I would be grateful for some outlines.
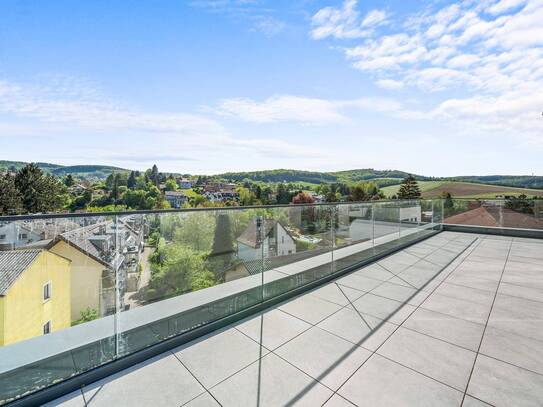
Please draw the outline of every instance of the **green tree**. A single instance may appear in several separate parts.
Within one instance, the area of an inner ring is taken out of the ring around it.
[[[197,252],[183,245],[176,243],[157,248],[158,256],[153,256],[151,268],[152,274],[147,295],[148,301],[154,301],[209,287],[215,284],[214,278],[212,273],[206,269],[205,254]],[[155,261],[160,258],[160,262]]]
[[[64,185],[68,187],[70,187],[74,185],[75,183],[75,181],[72,175],[70,174],[69,174],[65,177],[64,181]]]
[[[404,179],[401,184],[397,195],[399,199],[420,199],[421,195],[420,189],[416,180],[414,176],[410,175]]]
[[[90,190],[86,190],[83,194],[78,196],[71,202],[69,206],[70,210],[74,211],[77,210],[84,209],[89,205],[92,200],[92,193]]]
[[[131,171],[127,181],[127,185],[129,189],[134,189],[136,186],[137,181],[136,180],[136,175],[134,171]]]
[[[18,214],[23,211],[22,196],[16,187],[14,177],[8,174],[4,174],[6,175],[0,176],[0,214],[3,215],[14,214]]]
[[[14,181],[15,185],[22,197],[22,205],[25,212],[31,213],[50,212],[58,210],[62,207],[63,201],[62,186],[58,180],[53,176],[44,174],[42,170],[32,163],[20,169],[17,173]]]
[[[150,179],[154,184],[154,185],[158,187],[160,182],[160,178],[158,168],[155,163],[152,167],[150,175]]]
[[[238,187],[239,199],[240,205],[245,206],[250,206],[255,204],[255,201],[256,197],[254,193],[247,188],[243,187],[239,188]]]
[[[212,248],[211,249],[211,256],[216,255],[221,255],[234,252],[234,245],[229,215],[224,213],[220,213],[216,219],[216,224]]]
[[[454,204],[451,194],[448,192],[444,191],[442,194],[442,198],[444,201],[443,205],[445,209],[447,209],[449,210],[453,208]]]
[[[168,191],[176,191],[178,188],[176,181],[172,178],[168,178],[165,184],[167,192]]]
[[[368,196],[362,183],[360,183],[351,188],[349,196],[349,201],[355,202],[359,202],[364,201],[368,199]]]

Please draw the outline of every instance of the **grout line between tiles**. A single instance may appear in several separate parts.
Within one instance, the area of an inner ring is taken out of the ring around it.
[[[509,249],[508,250],[506,259],[504,263],[498,286],[497,285],[493,300],[486,320],[485,327],[482,334],[477,351],[468,379],[466,386],[464,390],[464,393],[460,407],[462,407],[464,403],[465,399],[474,370],[485,335],[489,320],[498,294],[499,286],[503,277],[505,270],[508,258],[510,254],[512,245],[512,240],[509,245]]]

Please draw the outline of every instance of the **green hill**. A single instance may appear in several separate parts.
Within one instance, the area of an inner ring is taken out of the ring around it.
[[[325,172],[285,169],[239,172],[230,172],[214,175],[208,178],[237,182],[241,182],[247,179],[256,182],[270,183],[289,182],[304,185],[309,187],[324,183],[333,183],[337,182],[352,184],[363,181],[374,181],[389,196],[396,192],[400,183],[409,173],[398,170],[377,170],[369,168],[330,172]],[[543,189],[543,176],[511,175],[440,177],[432,177],[420,175],[414,175],[421,184],[421,191],[428,192],[434,190],[435,194],[446,188],[443,184],[449,184],[448,188],[461,193],[466,196],[471,196],[473,190],[477,194],[487,191],[492,194],[495,190],[502,193],[515,192],[510,188],[527,188],[526,195],[532,195],[531,190]],[[38,167],[49,173],[60,177],[70,174],[82,179],[104,179],[113,172],[127,172],[131,170],[112,166],[94,165],[85,165],[65,166],[48,163],[37,163]],[[27,164],[26,162],[12,161],[0,161],[0,171],[11,169],[17,170]],[[504,187],[505,188],[475,188],[473,184]],[[461,188],[462,183],[465,187]]]
[[[46,172],[54,175],[60,177],[70,174],[78,178],[87,179],[104,179],[113,172],[129,172],[130,170],[112,166],[94,165],[86,165],[64,166],[55,164],[39,162],[35,164],[41,169]],[[14,170],[18,170],[28,164],[27,162],[13,161],[0,161],[0,171]]]

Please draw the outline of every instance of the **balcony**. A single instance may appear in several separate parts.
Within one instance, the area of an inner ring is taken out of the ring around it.
[[[543,401],[543,233],[537,208],[529,211],[510,208],[505,201],[454,201],[452,207],[439,200],[406,202],[390,202],[89,215],[18,218],[2,218],[2,228],[24,230],[28,240],[13,239],[3,253],[49,253],[46,263],[29,262],[11,286],[45,278],[53,281],[51,303],[35,305],[36,322],[19,321],[28,337],[16,337],[4,327],[5,346],[0,347],[0,401],[35,405],[54,399],[51,405],[221,405],[225,406],[342,405],[484,406],[541,405]],[[100,239],[81,233],[84,227],[110,236],[116,255],[104,257],[92,242]],[[57,260],[71,277],[68,286],[47,267]],[[43,335],[31,329],[52,317],[53,333]],[[40,224],[56,225],[50,237],[43,234],[29,243],[28,238],[38,234]],[[91,318],[78,318],[88,308],[101,310]],[[113,296],[102,282],[104,273],[113,283]],[[17,301],[11,289],[3,289],[4,300]],[[18,312],[5,301],[5,314]],[[34,292],[30,289],[22,294],[29,303]],[[98,269],[101,274],[96,281],[90,278]],[[65,289],[65,300],[54,304]],[[55,317],[66,326],[55,325]],[[80,257],[86,251],[93,256]]]

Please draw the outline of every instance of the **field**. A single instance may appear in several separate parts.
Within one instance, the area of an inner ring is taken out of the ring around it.
[[[426,192],[439,187],[445,182],[443,181],[418,181],[418,184],[423,194]],[[390,197],[398,193],[400,185],[395,185],[379,188],[384,193],[386,197]]]
[[[445,182],[438,186],[429,190],[423,191],[423,197],[427,198],[438,197],[445,191],[450,193],[453,197],[474,198],[492,198],[498,195],[519,195],[524,194],[530,197],[533,196],[538,196],[543,197],[543,190],[508,187],[494,185],[460,182]]]
[[[463,182],[437,181],[419,181],[418,183],[424,198],[433,198],[440,197],[443,192],[447,192],[456,198],[493,198],[500,195],[512,195],[517,196],[521,194],[527,195],[528,197],[535,196],[543,197],[543,190],[508,187],[493,185],[473,183]],[[382,188],[381,189],[387,198],[398,193],[399,185],[395,185]]]

